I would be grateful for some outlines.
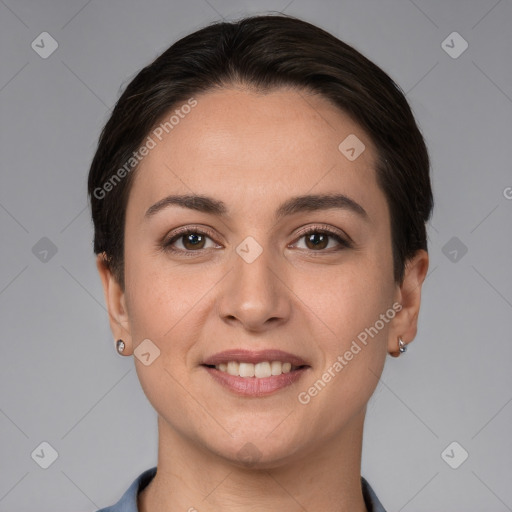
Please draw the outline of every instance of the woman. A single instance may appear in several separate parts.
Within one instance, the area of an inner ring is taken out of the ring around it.
[[[369,483],[360,475],[363,425],[367,404],[377,384],[387,355],[399,356],[416,335],[421,289],[428,267],[426,224],[433,206],[427,149],[403,93],[382,70],[348,45],[315,26],[288,16],[255,16],[233,23],[216,23],[179,40],[134,78],[122,95],[102,133],[88,179],[95,233],[93,243],[118,352],[133,358],[143,390],[158,414],[159,441],[157,466],[142,473],[108,512],[262,510],[384,511]]]

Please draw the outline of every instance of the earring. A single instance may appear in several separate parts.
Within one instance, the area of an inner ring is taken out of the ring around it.
[[[402,354],[406,352],[407,350],[407,346],[404,342],[400,336],[398,339],[399,354]]]
[[[122,354],[125,348],[125,344],[123,340],[122,339],[118,339],[116,343],[116,347],[119,354]]]

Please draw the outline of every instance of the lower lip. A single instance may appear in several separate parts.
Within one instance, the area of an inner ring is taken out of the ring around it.
[[[300,368],[280,375],[263,378],[247,377],[234,376],[211,367],[203,366],[213,378],[216,381],[231,391],[238,395],[259,397],[268,395],[285,388],[296,382],[302,377],[309,367]]]

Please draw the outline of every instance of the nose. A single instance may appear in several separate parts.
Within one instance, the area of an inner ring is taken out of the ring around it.
[[[272,258],[269,251],[264,250],[253,262],[248,262],[236,253],[234,257],[234,267],[224,281],[218,296],[218,312],[224,322],[234,325],[239,323],[246,331],[260,332],[282,325],[288,321],[292,309],[291,290],[287,287],[282,264],[276,258]]]

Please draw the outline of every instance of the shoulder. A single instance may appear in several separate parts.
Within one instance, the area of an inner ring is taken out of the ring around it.
[[[137,499],[138,493],[146,487],[156,474],[157,466],[146,470],[137,477],[131,484],[117,503],[111,506],[99,510],[96,512],[138,512],[137,503]],[[386,512],[368,481],[363,477],[361,477],[362,490],[366,506],[369,512]]]
[[[146,487],[156,474],[157,466],[146,470],[137,477],[131,484],[116,504],[99,510],[96,512],[138,512],[137,501],[138,493]]]

